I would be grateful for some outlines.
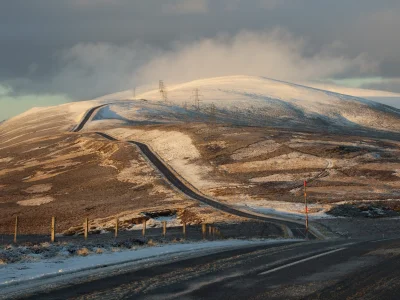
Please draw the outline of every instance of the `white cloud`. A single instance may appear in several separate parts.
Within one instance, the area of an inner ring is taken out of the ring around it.
[[[360,73],[367,72],[375,68],[376,64],[369,59],[364,53],[352,58],[340,55],[334,55],[335,51],[330,51],[328,45],[321,51],[311,56],[307,55],[307,41],[302,38],[297,38],[284,30],[278,29],[273,31],[257,32],[242,32],[232,37],[220,37],[212,39],[205,39],[188,45],[176,44],[174,50],[154,58],[136,73],[137,78],[143,83],[160,78],[173,82],[184,81],[205,77],[244,74],[242,75],[261,75],[284,80],[305,80],[326,78],[355,70]]]
[[[221,36],[189,43],[175,43],[170,51],[164,51],[139,43],[134,43],[123,46],[104,43],[83,43],[56,54],[63,66],[58,73],[53,76],[49,82],[39,84],[23,80],[19,86],[29,87],[28,91],[47,91],[59,94],[66,94],[77,100],[90,99],[117,91],[131,89],[136,86],[153,84],[156,86],[159,79],[163,79],[168,83],[178,83],[207,77],[231,75],[256,75],[291,81],[300,81],[329,78],[348,72],[363,73],[374,68],[375,64],[363,54],[353,57],[347,57],[340,54],[335,46],[328,45],[314,55],[310,56],[307,48],[308,44],[306,38],[296,37],[284,30],[278,29],[273,31],[255,32],[242,32],[233,36]],[[13,86],[18,86],[16,81]]]

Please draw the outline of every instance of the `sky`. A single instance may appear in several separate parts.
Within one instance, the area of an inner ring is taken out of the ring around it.
[[[8,118],[35,106],[53,105],[66,102],[92,99],[102,95],[143,85],[153,85],[156,89],[159,78],[170,84],[212,76],[235,75],[256,75],[296,82],[313,81],[329,82],[348,86],[400,92],[400,4],[397,0],[156,0],[2,0],[0,14],[0,120]]]

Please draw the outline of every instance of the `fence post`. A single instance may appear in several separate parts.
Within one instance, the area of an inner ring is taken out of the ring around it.
[[[56,224],[56,219],[53,215],[51,225],[51,242],[53,243],[55,242],[55,238]]]
[[[183,236],[186,240],[186,224],[184,221],[183,226]]]
[[[18,227],[18,216],[16,216],[15,220],[15,224],[14,239],[14,243],[17,243]]]
[[[163,223],[163,237],[166,237],[166,221],[161,222]]]
[[[145,237],[146,233],[146,220],[144,220],[143,223],[142,236]]]
[[[203,239],[206,239],[206,224],[202,224],[202,233]]]
[[[89,225],[88,218],[85,218],[84,227],[84,239],[87,240],[88,238],[88,234],[89,228],[88,223]]]
[[[117,217],[115,220],[115,238],[119,237],[118,236],[119,224],[119,220]]]

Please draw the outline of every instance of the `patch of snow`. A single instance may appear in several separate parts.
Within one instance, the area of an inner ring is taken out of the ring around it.
[[[16,203],[22,206],[38,206],[49,203],[55,200],[53,199],[55,198],[48,196],[44,197],[33,198],[28,200],[21,200]]]
[[[308,180],[316,176],[321,172],[310,172],[308,173],[299,173],[289,174],[291,173],[283,174],[276,174],[268,176],[262,177],[258,177],[250,179],[251,182],[259,183],[268,182],[272,182],[293,181],[301,181]]]
[[[13,160],[13,157],[7,157],[3,158],[0,158],[0,163],[7,163]]]
[[[275,142],[275,141],[271,140],[268,140],[260,142],[251,145],[248,147],[240,149],[234,152],[231,156],[232,159],[236,160],[240,160],[247,159],[259,156],[266,154],[271,153],[277,150],[281,147],[281,144]]]
[[[37,185],[34,185],[24,190],[25,192],[30,193],[41,193],[46,192],[51,190],[52,186],[52,184],[41,184]]]
[[[245,202],[235,204],[240,208],[248,210],[267,215],[278,215],[296,219],[301,219],[305,218],[305,207],[304,203],[295,203],[280,201],[270,201],[264,200],[256,201],[250,200]],[[312,203],[308,205],[309,217],[314,219],[329,218],[335,218],[332,216],[325,213],[330,210],[332,206],[324,204],[316,204]]]
[[[179,174],[187,181],[194,184],[198,188],[210,188],[215,187],[217,183],[204,179],[212,167],[201,165],[193,161],[200,158],[200,153],[193,143],[190,137],[183,133],[176,131],[146,130],[119,128],[113,129],[107,130],[107,133],[120,139],[127,140],[134,140],[146,143],[167,163]]]
[[[286,154],[269,159],[265,160],[248,162],[242,162],[227,164],[221,167],[231,173],[249,172],[253,172],[271,170],[283,170],[306,169],[323,169],[327,167],[327,162],[325,159],[314,156],[313,155],[303,154],[299,152],[291,152],[293,153]]]

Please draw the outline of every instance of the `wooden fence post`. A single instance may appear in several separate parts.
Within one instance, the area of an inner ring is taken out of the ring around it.
[[[55,242],[55,238],[56,224],[56,218],[54,217],[52,217],[51,228],[51,242],[53,243]]]
[[[166,223],[167,225],[166,221],[161,222],[163,223],[163,237],[166,237]]]
[[[203,239],[206,239],[206,227],[207,225],[206,224],[202,224],[202,233]]]
[[[143,223],[142,236],[145,237],[146,233],[146,220],[144,220]]]
[[[115,238],[119,237],[118,236],[119,224],[119,220],[117,217],[115,220]]]
[[[183,223],[183,237],[186,238],[186,223]]]
[[[84,239],[86,240],[88,239],[89,223],[88,218],[85,218],[84,227]]]
[[[17,243],[18,227],[18,216],[16,216],[15,220],[15,224],[14,239],[14,243]]]

